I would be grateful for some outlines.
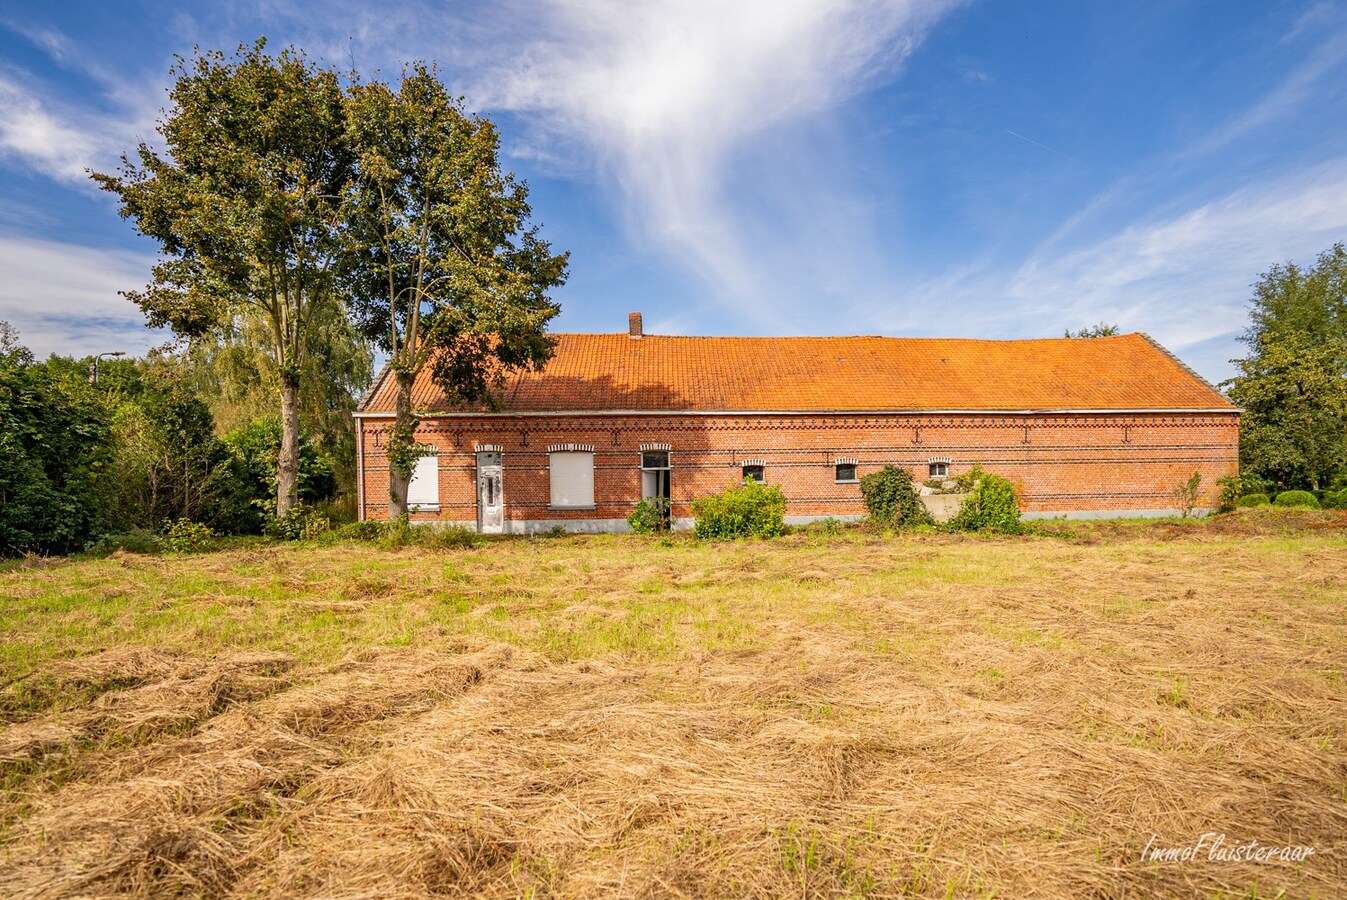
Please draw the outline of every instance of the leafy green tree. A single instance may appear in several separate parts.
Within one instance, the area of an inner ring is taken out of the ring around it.
[[[341,308],[325,307],[315,321],[310,334],[310,351],[304,363],[298,404],[301,444],[298,496],[304,500],[305,453],[320,452],[331,461],[339,495],[354,497],[356,484],[355,443],[351,414],[371,379],[372,357],[369,343],[358,334]],[[268,452],[279,454],[280,421],[274,414],[279,378],[270,357],[264,325],[254,320],[248,320],[192,343],[184,357],[193,389],[210,408],[219,434],[223,435],[265,418],[275,424],[278,441]],[[271,494],[274,505],[276,460],[273,456],[267,465],[273,474]]]
[[[1093,338],[1115,336],[1121,332],[1117,325],[1100,322],[1096,325],[1080,329],[1074,332],[1068,329],[1064,333],[1065,338]]]
[[[1347,340],[1347,248],[1340,242],[1319,255],[1314,266],[1306,270],[1293,262],[1274,266],[1261,276],[1255,286],[1250,312],[1250,326],[1241,339],[1255,352],[1265,343],[1296,336],[1311,345],[1322,345],[1335,341]]]
[[[1240,374],[1224,384],[1230,396],[1244,408],[1241,431],[1242,480],[1259,480],[1281,489],[1307,487],[1318,489],[1347,469],[1347,439],[1343,436],[1347,418],[1347,250],[1340,242],[1318,256],[1315,265],[1307,269],[1292,262],[1271,267],[1255,283],[1250,311],[1250,326],[1241,339],[1250,350],[1248,358],[1234,361]]]
[[[1308,486],[1317,490],[1347,464],[1347,385],[1343,367],[1347,346],[1337,339],[1317,344],[1295,331],[1284,334],[1270,332],[1260,337],[1256,354],[1235,363],[1241,373],[1229,383],[1228,395],[1244,409],[1241,431],[1241,465],[1282,487]]]
[[[0,554],[33,553],[65,553],[80,549],[96,536],[103,511],[97,484],[109,472],[108,416],[84,372],[69,361],[34,362],[31,353],[21,346],[12,328],[0,329],[0,490]]]
[[[921,501],[911,473],[908,469],[888,464],[878,471],[860,478],[860,485],[867,512],[872,521],[890,527],[932,524],[934,520]]]
[[[105,480],[107,528],[119,532],[134,528],[157,529],[165,520],[178,519],[202,523],[224,533],[257,531],[242,472],[226,446],[217,436],[209,407],[192,391],[180,360],[160,357],[147,360],[121,361],[105,367],[99,383],[110,413],[112,466],[118,477]]]
[[[242,322],[261,322],[269,337],[269,352],[279,384],[282,439],[278,461],[277,508],[282,515],[296,503],[299,454],[299,396],[315,323],[336,300],[332,282],[341,225],[340,209],[352,175],[353,157],[345,150],[342,89],[335,72],[318,67],[292,48],[270,57],[261,39],[227,59],[221,52],[199,52],[192,60],[177,59],[171,105],[158,125],[166,155],[141,142],[134,162],[124,155],[120,175],[92,174],[101,187],[119,196],[123,216],[134,220],[140,232],[158,241],[163,256],[146,290],[126,293],[144,311],[151,326],[170,326],[178,335],[196,339]]]
[[[546,292],[565,281],[568,254],[555,255],[530,222],[527,186],[500,168],[498,132],[488,119],[467,115],[429,67],[416,63],[405,72],[397,88],[376,81],[349,88],[346,117],[349,142],[357,156],[357,175],[344,215],[347,226],[341,282],[358,329],[388,355],[396,387],[396,417],[389,441],[391,518],[407,512],[407,485],[418,454],[413,435],[417,424],[411,405],[412,384],[425,368],[448,397],[466,403],[492,403],[492,393],[512,370],[541,367],[552,354],[553,342],[544,327],[560,310]]]
[[[281,439],[280,421],[273,416],[257,419],[228,433],[223,440],[238,465],[249,496],[257,507],[262,505],[266,498],[274,494],[278,475],[276,463],[278,449]],[[331,500],[337,488],[332,459],[305,436],[301,435],[299,475],[297,487],[299,500],[307,505]]]

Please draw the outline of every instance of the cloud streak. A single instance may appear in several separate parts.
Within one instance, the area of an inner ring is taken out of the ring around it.
[[[631,230],[696,270],[712,289],[767,314],[772,279],[758,261],[778,254],[750,241],[755,224],[728,182],[737,155],[769,132],[827,110],[892,76],[932,26],[953,5],[948,2],[869,2],[862,0],[724,3],[713,0],[665,0],[637,5],[599,0],[562,0],[544,7],[539,36],[525,43],[514,66],[488,68],[470,93],[482,107],[525,113],[540,124],[539,144],[569,146],[591,156],[600,171],[618,186]],[[800,232],[804,222],[790,222],[772,230],[779,236]]]
[[[974,269],[916,286],[910,293],[925,307],[950,307],[964,310],[969,336],[1048,336],[1103,320],[1120,325],[1125,330],[1146,330],[1186,358],[1213,381],[1230,376],[1229,358],[1239,350],[1233,339],[1243,329],[1251,285],[1259,273],[1286,259],[1308,260],[1347,233],[1347,158],[1340,158],[1311,169],[1234,191],[1165,217],[1131,224],[1100,240],[1070,250],[1036,253],[1008,272]]]
[[[77,356],[115,350],[141,352],[166,338],[146,329],[141,311],[116,292],[145,285],[154,259],[148,254],[83,247],[73,244],[0,235],[0,260],[4,261],[6,277],[0,280],[0,317],[19,329],[23,343],[40,356],[52,353]]]

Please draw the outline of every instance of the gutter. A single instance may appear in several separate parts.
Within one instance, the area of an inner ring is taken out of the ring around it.
[[[808,417],[831,416],[909,415],[926,416],[961,415],[982,415],[1008,417],[1019,416],[1068,415],[1191,414],[1241,414],[1243,409],[1234,405],[1226,407],[1196,408],[1058,408],[1006,410],[1002,409],[883,409],[861,410],[656,410],[646,409],[632,410],[614,409],[480,412],[470,411],[427,411],[414,413],[421,418],[526,418],[549,417],[642,416],[696,416],[703,417],[744,416],[799,416]],[[355,418],[392,419],[396,414],[392,412],[357,411],[352,414]]]

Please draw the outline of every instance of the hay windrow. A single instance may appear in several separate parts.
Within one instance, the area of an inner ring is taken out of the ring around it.
[[[1084,529],[1061,538],[991,541],[849,535],[706,547],[603,537],[499,543],[454,555],[350,548],[253,550],[195,558],[75,562],[60,571],[126,601],[125,577],[150,577],[143,620],[118,608],[125,641],[104,630],[98,653],[59,643],[83,610],[18,622],[17,640],[48,641],[37,664],[4,675],[68,690],[69,703],[30,693],[25,715],[0,728],[0,765],[6,766],[0,894],[14,897],[205,896],[1015,896],[1335,895],[1347,881],[1347,580],[1347,548],[1323,517]],[[1148,840],[1183,846],[1206,834],[1316,847],[1306,863],[1143,863]],[[63,590],[55,569],[19,568],[0,577],[48,593]],[[200,598],[237,592],[249,603],[217,603],[204,620]],[[282,570],[286,593],[268,586]]]

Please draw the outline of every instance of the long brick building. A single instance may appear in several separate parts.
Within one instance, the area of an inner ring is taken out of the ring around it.
[[[642,496],[668,496],[678,525],[690,523],[690,502],[747,477],[781,485],[789,501],[787,522],[863,516],[859,477],[890,463],[909,468],[919,481],[959,474],[976,464],[1019,482],[1027,515],[1085,517],[1173,513],[1172,490],[1196,471],[1203,475],[1201,507],[1213,506],[1220,478],[1237,472],[1239,408],[1147,335],[1007,341],[857,337],[777,338],[687,337],[642,334],[640,314],[632,314],[627,334],[559,334],[555,355],[543,371],[517,374],[507,382],[495,411],[452,408],[425,372],[414,386],[412,407],[422,418],[416,438],[430,453],[418,462],[409,491],[413,520],[464,524],[488,532],[523,533],[560,527],[580,531],[620,530]],[[388,506],[387,436],[394,413],[394,382],[385,370],[356,411],[361,518],[386,518]]]

